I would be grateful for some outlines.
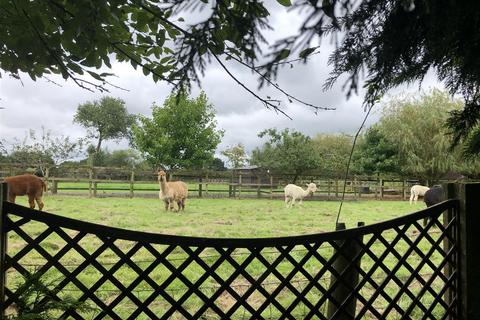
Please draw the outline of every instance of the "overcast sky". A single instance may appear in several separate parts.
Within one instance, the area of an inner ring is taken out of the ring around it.
[[[202,79],[202,88],[217,111],[218,127],[225,131],[224,138],[217,150],[217,154],[229,146],[242,142],[249,152],[264,142],[256,135],[262,130],[274,127],[279,129],[290,128],[300,131],[312,137],[319,133],[355,133],[361,123],[365,114],[362,105],[362,96],[354,96],[347,100],[341,89],[343,82],[339,82],[330,90],[324,93],[322,86],[330,71],[326,61],[332,47],[324,40],[321,54],[311,56],[307,64],[297,63],[294,68],[286,67],[280,71],[277,82],[284,90],[303,100],[316,105],[337,108],[333,111],[321,111],[315,114],[313,109],[294,103],[284,103],[286,112],[292,119],[268,109],[233,81],[217,64],[211,63]],[[129,91],[111,88],[109,93],[92,92],[79,88],[72,82],[52,77],[61,87],[45,80],[31,81],[27,74],[22,76],[22,81],[15,80],[2,73],[0,80],[0,107],[6,108],[0,111],[0,136],[9,144],[16,138],[22,140],[29,128],[41,132],[42,126],[56,135],[65,135],[73,138],[84,137],[87,130],[72,122],[73,117],[79,104],[89,101],[98,100],[105,95],[123,99],[130,113],[150,116],[153,101],[161,106],[172,88],[164,83],[154,83],[152,79],[133,69],[130,65],[115,63],[112,68],[117,77],[111,79],[112,83]],[[274,9],[271,20],[276,32],[267,34],[270,41],[294,33],[301,17],[277,5]],[[228,64],[235,75],[252,89],[257,89],[257,77],[241,66]],[[127,141],[109,141],[104,144],[110,151],[128,147]],[[286,99],[270,87],[257,93],[263,96]],[[426,78],[421,88],[442,87],[431,75]],[[396,89],[392,94],[399,92],[418,92],[418,85]],[[378,120],[378,113],[370,116],[367,126]],[[192,93],[195,97],[200,89],[194,88]]]

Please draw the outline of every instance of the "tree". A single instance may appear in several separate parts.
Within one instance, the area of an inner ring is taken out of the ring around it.
[[[75,141],[71,141],[71,138],[63,135],[59,136],[53,136],[52,132],[42,127],[42,131],[39,137],[35,131],[36,130],[29,130],[22,141],[18,141],[12,144],[11,151],[7,158],[10,162],[33,164],[43,170],[46,165],[59,165],[64,162],[75,158],[82,154],[84,142],[82,138]]]
[[[106,165],[113,167],[122,167],[133,168],[140,164],[142,160],[139,154],[135,150],[129,149],[124,150],[115,150],[110,153],[107,158]]]
[[[401,84],[423,79],[429,70],[435,71],[438,79],[446,84],[451,94],[462,94],[465,101],[464,110],[455,110],[450,117],[449,126],[454,132],[454,142],[458,143],[464,140],[473,143],[471,151],[480,151],[480,144],[474,144],[480,134],[480,64],[477,57],[480,47],[480,34],[471,30],[480,30],[480,5],[479,1],[397,0],[351,0],[299,1],[293,5],[290,0],[276,0],[283,6],[292,7],[307,13],[299,32],[273,43],[268,43],[264,31],[271,27],[267,19],[270,13],[262,2],[254,0],[198,1],[159,0],[141,1],[115,0],[101,3],[72,0],[59,1],[8,1],[2,4],[0,37],[1,41],[0,68],[6,72],[18,77],[20,72],[26,72],[34,79],[52,73],[60,74],[77,82],[80,86],[104,89],[108,74],[97,72],[103,67],[111,68],[111,60],[124,61],[152,76],[155,81],[162,80],[188,88],[191,81],[198,81],[210,60],[219,63],[246,90],[260,99],[265,106],[282,111],[278,106],[279,100],[259,96],[235,77],[223,62],[225,58],[233,60],[259,74],[261,84],[269,84],[280,90],[291,101],[293,97],[278,87],[273,79],[282,65],[291,65],[294,61],[306,61],[309,55],[318,52],[318,39],[326,35],[335,37],[336,48],[330,59],[333,72],[324,87],[329,87],[345,73],[347,96],[358,91],[358,87],[366,87],[365,103],[372,105],[389,89]],[[206,8],[201,19],[190,12]],[[88,73],[93,79],[80,77]],[[193,21],[184,21],[190,15]]]
[[[247,154],[246,154],[244,145],[241,143],[236,144],[238,145],[232,146],[221,152],[221,154],[227,157],[229,163],[232,168],[239,168],[244,167],[248,159]]]
[[[153,166],[162,166],[172,170],[181,168],[192,169],[203,168],[214,159],[214,152],[223,135],[223,131],[217,129],[216,125],[214,109],[203,92],[196,98],[189,98],[185,91],[171,95],[166,99],[162,107],[156,105],[152,105],[152,118],[139,116],[139,124],[133,128],[133,144]]]
[[[374,125],[368,129],[359,142],[357,147],[353,155],[353,162],[355,170],[362,174],[402,174],[402,166],[399,160],[399,148],[391,141],[389,141],[382,131],[379,125]]]
[[[457,169],[457,165],[461,160],[460,150],[450,150],[445,121],[451,111],[461,109],[461,101],[450,99],[447,93],[435,89],[419,98],[409,96],[403,97],[395,97],[385,103],[378,129],[386,139],[386,143],[398,148],[398,163],[401,164],[402,171],[411,176],[418,176],[425,179],[437,180],[448,171]]]
[[[252,164],[261,166],[269,169],[278,170],[288,174],[289,173],[293,174],[293,183],[303,173],[309,170],[318,168],[319,164],[319,158],[311,139],[307,136],[299,132],[286,129],[279,132],[275,129],[268,129],[257,134],[261,138],[265,137],[269,140],[260,148],[253,149],[251,160]]]
[[[210,163],[207,168],[211,170],[218,171],[224,171],[228,168],[226,168],[224,163],[222,159],[215,157]]]
[[[344,175],[352,146],[352,137],[346,134],[318,134],[311,140],[319,157],[319,164],[318,168],[325,176],[329,175],[335,177],[339,177]]]
[[[104,97],[99,101],[87,102],[78,106],[77,111],[74,117],[74,122],[78,123],[89,130],[89,135],[97,139],[97,143],[95,153],[98,154],[101,149],[101,145],[104,140],[117,139],[124,137],[128,137],[132,126],[135,122],[135,116],[128,113],[123,100],[110,97]]]

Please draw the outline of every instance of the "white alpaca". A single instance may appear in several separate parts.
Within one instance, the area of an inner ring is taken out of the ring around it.
[[[301,205],[304,197],[314,193],[317,189],[316,185],[313,183],[309,183],[306,190],[304,190],[300,187],[293,184],[289,184],[284,188],[285,198],[285,203],[287,208],[292,207],[295,203],[296,200],[299,200],[299,204]]]
[[[158,179],[160,186],[159,198],[165,203],[165,210],[169,210],[169,209],[173,211],[174,207],[174,203],[176,202],[178,206],[178,211],[185,209],[185,202],[188,195],[188,188],[186,184],[182,181],[168,182],[166,180],[166,173],[162,170],[158,172]]]
[[[418,199],[419,196],[424,196],[426,191],[427,191],[431,188],[424,186],[419,185],[415,185],[411,187],[410,192],[410,203],[411,205],[413,201],[416,203]]]

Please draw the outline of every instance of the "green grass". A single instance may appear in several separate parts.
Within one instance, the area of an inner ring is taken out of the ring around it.
[[[304,201],[303,206],[286,209],[282,200],[252,199],[188,199],[185,212],[165,212],[163,204],[156,198],[88,198],[80,196],[48,196],[44,198],[45,205],[44,210],[53,213],[85,221],[134,230],[181,235],[215,237],[264,237],[296,235],[332,231],[334,227],[339,205],[338,201]],[[347,228],[356,226],[357,222],[362,221],[369,224],[386,220],[425,208],[422,203],[410,206],[408,201],[385,201],[363,200],[361,201],[348,201],[343,204],[340,221],[346,222]],[[18,198],[18,204],[28,205],[25,198]]]
[[[285,208],[283,201],[260,199],[188,199],[185,213],[166,212],[160,200],[152,198],[91,198],[76,196],[48,196],[44,198],[46,211],[75,219],[134,230],[176,235],[229,238],[272,237],[309,234],[333,230],[339,205],[337,201],[305,201],[302,207]],[[354,227],[360,221],[370,224],[401,216],[425,208],[421,202],[411,207],[407,201],[385,201],[364,200],[344,202],[340,220],[347,223],[347,227]],[[93,265],[85,269],[77,278],[89,288],[103,276]],[[59,251],[66,243],[57,235],[49,235],[41,244],[42,248],[53,254]],[[109,280],[99,287],[97,295],[104,301],[113,301],[118,294],[114,285]],[[115,272],[115,277],[127,286],[136,278],[137,273],[125,265]],[[71,271],[85,260],[72,250],[59,261]],[[30,254],[20,261],[32,272],[47,261],[38,254]],[[120,259],[108,248],[96,260],[108,270]],[[131,259],[144,269],[151,263],[153,257],[147,250],[143,249],[134,254]],[[103,243],[98,237],[88,236],[79,242],[88,253],[94,253]],[[171,273],[161,264],[148,275],[155,281],[161,284]],[[9,238],[9,255],[13,255],[24,247],[24,243],[18,235],[12,234]],[[184,271],[184,275],[193,282],[201,276],[203,269],[194,262]],[[166,289],[178,298],[188,288],[178,279],[168,285]],[[182,264],[186,256],[182,248],[176,247],[168,260],[176,267]],[[38,223],[29,223],[21,228],[33,237],[45,230],[45,226]],[[256,278],[265,272],[265,266],[255,259],[248,267],[248,272]],[[116,308],[122,318],[126,318],[135,307],[128,299]],[[207,249],[200,254],[208,265],[215,263],[219,255],[214,249]],[[146,283],[141,283],[133,290],[140,300],[146,299],[151,293]],[[216,273],[225,280],[233,273],[233,267],[228,263],[223,263]],[[317,259],[309,259],[304,266],[305,270],[312,275],[319,271]],[[284,289],[277,298],[286,307],[296,297]],[[277,267],[278,272],[286,276],[293,268],[292,263],[284,260]],[[227,310],[233,304],[228,294],[218,298],[218,304]],[[188,310],[196,310],[202,303],[197,297],[188,300],[185,306]],[[265,297],[256,291],[248,300],[254,305],[260,306]],[[159,299],[150,307],[161,315],[168,306]],[[132,242],[116,240],[115,244],[124,252],[128,252],[133,246]],[[272,264],[278,256],[278,251],[269,247],[264,257]],[[240,264],[245,257],[246,249],[236,249],[232,256]],[[305,246],[291,253],[295,260],[299,261],[306,255]],[[384,262],[391,269],[399,261],[393,254],[389,254]],[[328,260],[332,253],[332,248],[328,245],[319,249],[319,253]],[[368,271],[375,262],[366,255],[362,261],[362,268]],[[407,281],[410,273],[403,265],[395,275]],[[380,256],[385,250],[385,245],[377,243],[370,250]],[[420,261],[419,254],[412,254],[406,261],[416,267]],[[314,288],[306,296],[313,301],[321,297],[321,292]],[[206,292],[216,286],[215,280],[210,278],[202,286]],[[392,298],[398,291],[398,287],[392,283],[387,286],[386,290]],[[8,273],[8,284],[19,282],[18,273]],[[236,290],[245,290],[242,286],[246,281],[242,276],[235,280]],[[279,316],[278,311],[268,309],[262,314],[266,318]],[[301,290],[305,277],[297,273],[294,279]],[[65,293],[80,296],[74,285],[69,285]],[[424,241],[417,246],[424,254],[429,250],[429,244]],[[413,282],[411,291],[415,294],[422,290],[418,282]],[[377,279],[385,277],[385,271],[378,269],[372,276]],[[387,303],[380,297],[375,305],[378,309],[385,308]],[[265,279],[265,283],[278,282],[278,278],[271,274]],[[364,295],[374,291],[369,284],[361,290]],[[329,277],[320,279],[321,285],[328,289]],[[299,320],[303,317],[303,308],[293,311]],[[431,268],[423,266],[419,273],[431,274]],[[398,247],[399,251],[406,250],[407,244],[402,240]],[[436,253],[431,257],[436,265],[441,257]],[[52,278],[58,277],[58,273],[52,271],[45,276]],[[399,305],[408,305],[409,299],[401,298]],[[232,318],[242,319],[242,313],[240,309]],[[391,241],[395,234],[386,232],[385,237]],[[18,198],[18,203],[26,205],[26,198]],[[153,245],[161,253],[166,246]],[[426,303],[433,298],[427,295],[421,300]],[[421,310],[415,309],[413,315],[421,315]],[[77,233],[67,231],[72,238]],[[441,310],[434,311],[441,317]],[[183,318],[175,315],[171,319]],[[368,235],[363,242],[370,240]]]

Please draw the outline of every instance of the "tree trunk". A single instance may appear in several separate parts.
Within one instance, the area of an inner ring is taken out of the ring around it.
[[[101,144],[103,140],[102,135],[100,132],[99,137],[96,149],[96,154],[98,155],[100,151],[101,148]]]

